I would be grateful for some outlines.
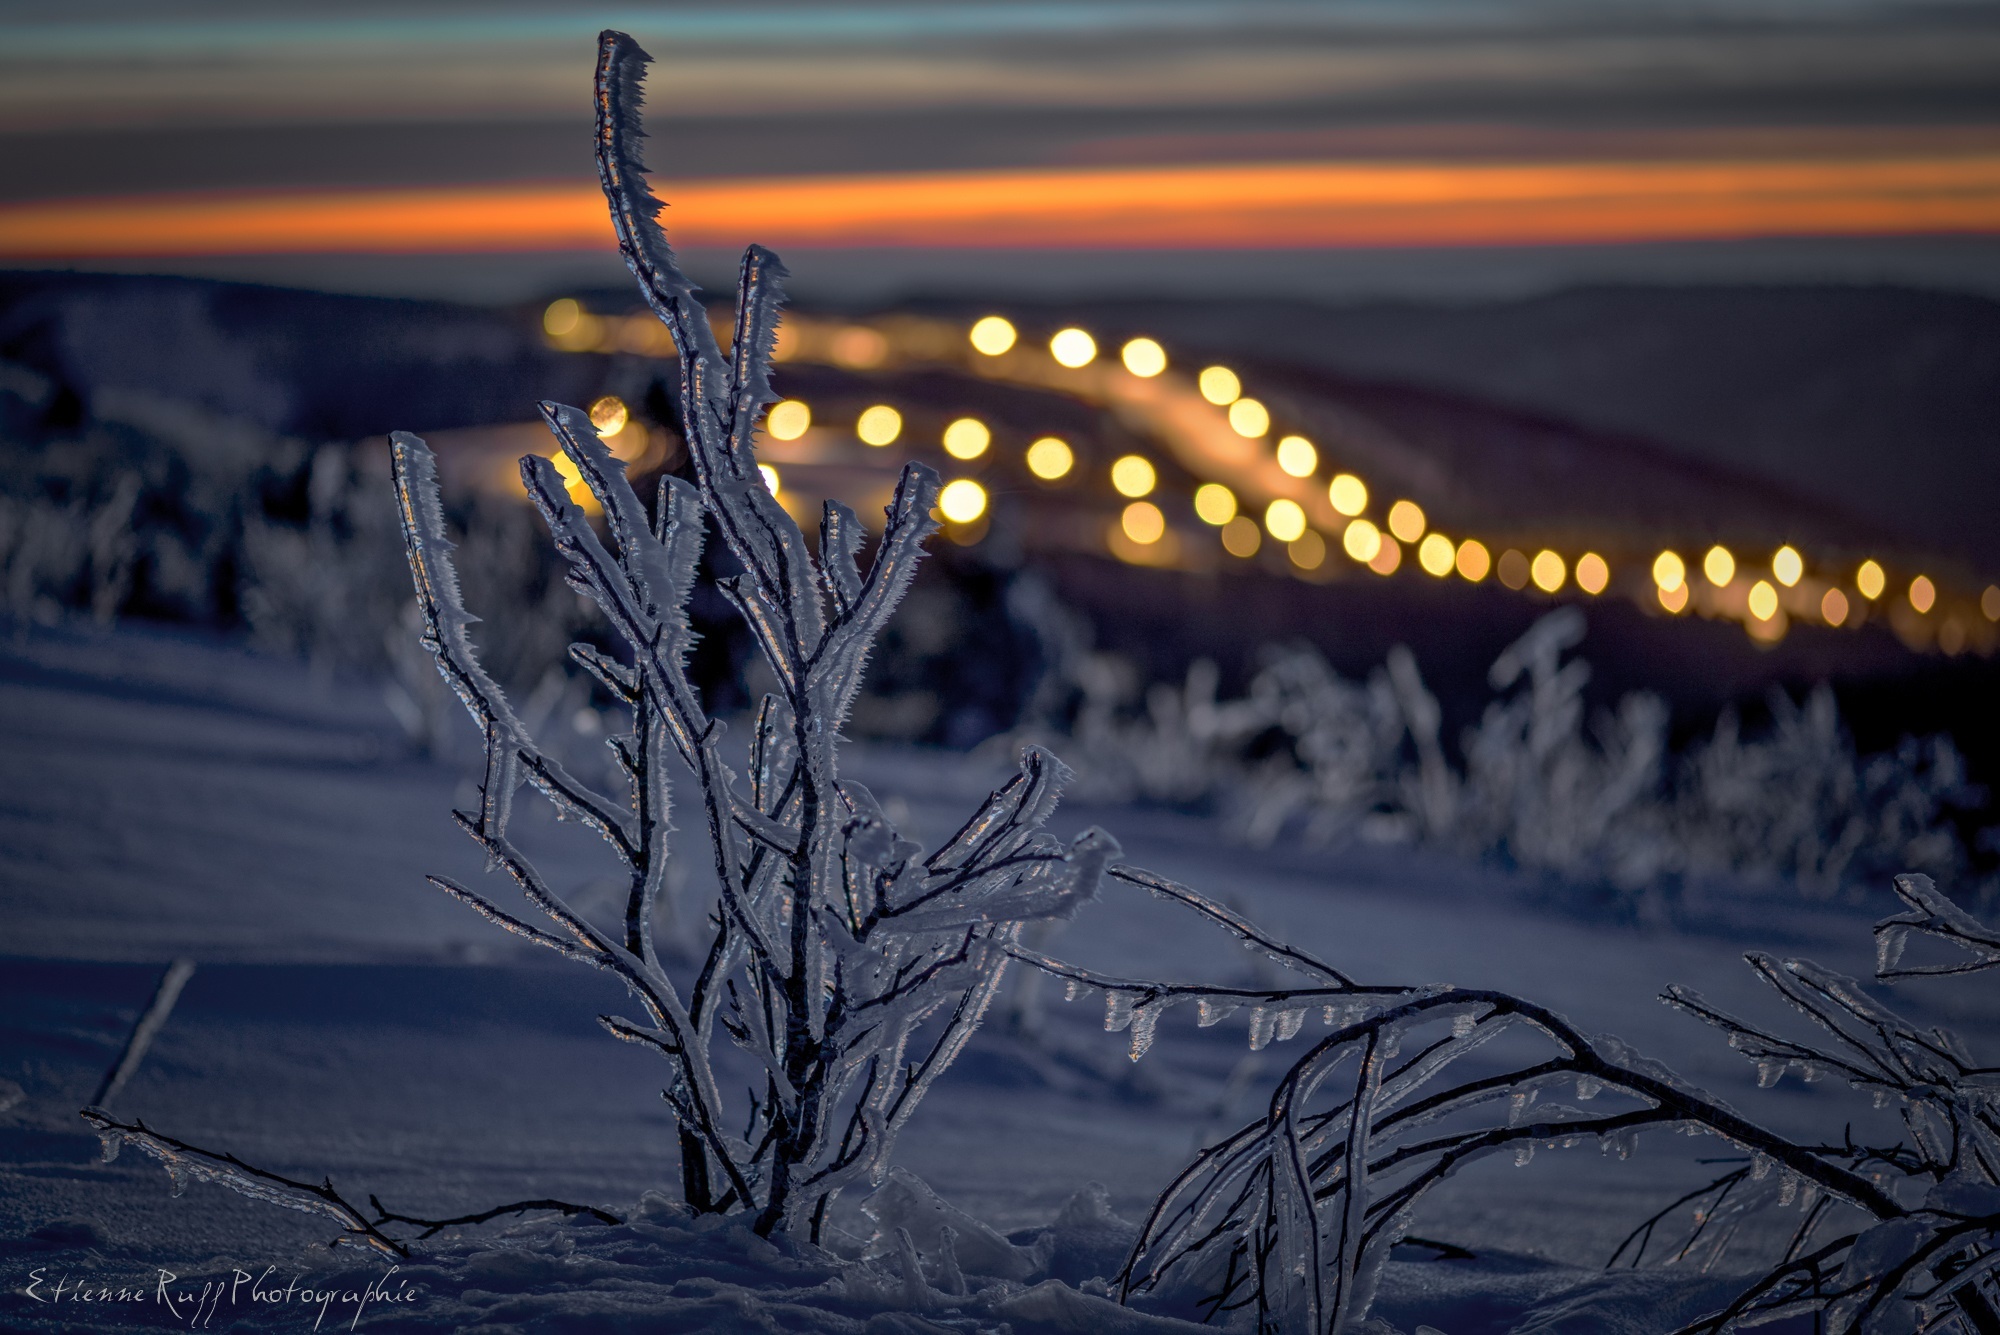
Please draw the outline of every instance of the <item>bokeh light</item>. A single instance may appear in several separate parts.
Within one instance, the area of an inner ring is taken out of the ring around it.
[[[1336,512],[1349,517],[1359,516],[1367,508],[1368,494],[1366,486],[1357,477],[1342,472],[1332,479],[1329,486],[1329,500]]]
[[[562,338],[574,332],[581,322],[584,314],[581,304],[573,298],[560,298],[550,303],[543,313],[543,329],[549,337]]]
[[[1097,356],[1097,347],[1094,339],[1082,329],[1071,327],[1059,331],[1051,338],[1049,346],[1052,356],[1062,366],[1073,369],[1089,364]]]
[[[1530,577],[1537,588],[1546,593],[1554,593],[1562,587],[1567,573],[1565,564],[1561,556],[1550,550],[1544,549],[1536,554],[1530,566]]]
[[[1257,398],[1239,398],[1229,405],[1228,417],[1231,427],[1238,435],[1251,439],[1261,438],[1270,430],[1270,416],[1266,407]]]
[[[1133,339],[1124,344],[1121,350],[1121,359],[1127,371],[1142,378],[1150,378],[1161,374],[1167,367],[1167,357],[1161,345],[1153,339],[1141,337]]]
[[[1669,612],[1677,614],[1686,608],[1691,594],[1687,583],[1683,582],[1670,588],[1659,588],[1657,594],[1660,605]]]
[[[1530,565],[1527,557],[1518,550],[1508,549],[1502,553],[1497,563],[1497,574],[1502,584],[1511,590],[1519,591],[1527,586],[1530,576]]]
[[[1157,542],[1165,535],[1166,527],[1164,515],[1156,505],[1146,501],[1137,501],[1125,507],[1121,517],[1121,527],[1126,536],[1136,543],[1147,546]]]
[[[1198,388],[1204,399],[1217,406],[1227,406],[1241,396],[1241,382],[1234,372],[1223,366],[1210,366],[1201,371],[1198,378]]]
[[[1448,576],[1453,570],[1457,551],[1450,539],[1439,533],[1433,532],[1425,535],[1418,549],[1418,563],[1427,573],[1440,578]]]
[[[603,396],[594,401],[588,409],[589,417],[600,438],[609,438],[617,435],[624,430],[631,416],[626,404],[616,396]]]
[[[1266,508],[1264,522],[1266,530],[1277,540],[1288,543],[1299,538],[1307,530],[1307,518],[1303,509],[1298,503],[1288,498],[1280,498],[1271,502]]]
[[[1469,539],[1459,545],[1455,563],[1458,573],[1469,582],[1480,582],[1490,574],[1492,563],[1488,549],[1476,540]]]
[[[1017,331],[1010,321],[996,315],[991,315],[978,320],[971,328],[969,338],[975,350],[987,356],[999,356],[1013,347],[1018,337]]]
[[[1068,475],[1074,464],[1074,453],[1066,443],[1057,437],[1043,437],[1033,442],[1025,453],[1026,464],[1033,475],[1046,481],[1056,480]]]
[[[1576,583],[1587,593],[1594,596],[1602,594],[1608,586],[1610,574],[1608,564],[1603,557],[1594,552],[1586,552],[1577,562],[1575,570]]]
[[[1376,557],[1382,545],[1383,536],[1378,528],[1372,522],[1365,519],[1354,519],[1344,530],[1342,538],[1343,549],[1349,557],[1358,562],[1367,563]]]
[[[1156,470],[1149,460],[1140,455],[1125,455],[1113,462],[1110,474],[1113,486],[1120,494],[1129,498],[1142,497],[1152,493],[1157,481]]]
[[[960,524],[972,523],[986,511],[987,496],[984,488],[977,482],[970,479],[957,479],[945,485],[939,495],[938,508],[947,521]]]
[[[856,431],[857,437],[870,446],[881,447],[891,444],[899,437],[903,423],[902,415],[892,406],[878,404],[865,409],[857,420]]]
[[[775,466],[768,464],[761,464],[757,466],[765,488],[774,496],[779,495],[781,482],[779,471]]]
[[[1667,549],[1657,556],[1652,567],[1652,575],[1657,588],[1663,591],[1670,591],[1682,588],[1686,577],[1686,565],[1677,553]]]
[[[1247,559],[1255,555],[1261,547],[1262,537],[1258,524],[1248,516],[1238,515],[1223,525],[1220,537],[1225,550],[1236,557]]]
[[[829,349],[831,360],[837,365],[850,369],[863,370],[876,368],[885,360],[889,351],[889,342],[882,333],[866,326],[854,325],[845,327],[835,333]]]
[[[1367,562],[1368,568],[1377,574],[1385,576],[1393,574],[1401,565],[1401,546],[1392,536],[1382,534],[1375,556]]]
[[[777,440],[788,441],[802,437],[811,425],[811,412],[806,404],[797,400],[786,400],[773,405],[767,417],[767,429],[770,436]]]
[[[1844,624],[1849,614],[1850,609],[1849,602],[1842,590],[1836,587],[1828,589],[1822,597],[1820,607],[1823,620],[1830,626],[1838,627]]]
[[[2000,586],[1988,585],[1983,592],[1980,601],[1981,611],[1989,621],[2000,622]]]
[[[1879,598],[1886,589],[1886,575],[1882,566],[1873,559],[1863,560],[1857,571],[1856,580],[1857,589],[1863,596],[1872,601]]]
[[[1770,621],[1778,611],[1779,602],[1776,590],[1770,582],[1760,579],[1752,585],[1747,598],[1748,609],[1758,621]]]
[[[1304,436],[1288,435],[1279,441],[1276,451],[1276,459],[1281,469],[1290,476],[1302,478],[1311,476],[1317,468],[1318,459],[1316,447]]]
[[[1287,555],[1293,565],[1304,572],[1318,570],[1324,563],[1327,551],[1326,543],[1318,532],[1309,529],[1287,544]]]
[[[942,444],[947,453],[960,460],[971,460],[985,453],[991,442],[991,433],[984,423],[975,418],[967,417],[957,419],[948,424],[942,435]]]
[[[1205,522],[1218,527],[1228,524],[1237,515],[1238,505],[1235,495],[1228,487],[1218,483],[1206,483],[1196,489],[1192,502],[1197,516]]]
[[[1927,614],[1935,604],[1936,596],[1936,589],[1929,577],[1920,574],[1913,579],[1908,590],[1908,599],[1912,607],[1920,614]]]
[[[1795,587],[1803,576],[1804,564],[1801,554],[1789,545],[1784,545],[1774,554],[1771,565],[1772,573],[1779,583],[1787,587]]]
[[[1410,500],[1399,500],[1390,507],[1387,517],[1387,526],[1390,532],[1402,542],[1415,543],[1425,531],[1427,520],[1422,508]]]
[[[1724,547],[1718,544],[1710,548],[1703,558],[1703,573],[1708,582],[1717,587],[1725,587],[1733,580],[1736,564],[1733,555]]]

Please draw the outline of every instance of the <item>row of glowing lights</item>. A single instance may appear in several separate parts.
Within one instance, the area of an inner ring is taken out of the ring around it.
[[[1508,588],[1558,593],[1573,573],[1561,555],[1545,548],[1531,557],[1509,549],[1495,562],[1486,546],[1473,538],[1457,542],[1427,527],[1427,518],[1415,502],[1400,499],[1388,509],[1387,533],[1363,516],[1370,496],[1362,479],[1345,472],[1334,475],[1327,490],[1333,509],[1350,520],[1341,534],[1342,550],[1353,560],[1387,576],[1401,566],[1401,543],[1416,545],[1418,566],[1439,579],[1455,573],[1476,584],[1495,571]],[[1285,497],[1266,506],[1262,527],[1241,512],[1231,489],[1213,481],[1198,486],[1193,499],[1196,516],[1217,530],[1226,552],[1246,560],[1259,552],[1263,531],[1287,546],[1288,557],[1303,571],[1317,570],[1326,558],[1326,541],[1310,527],[1304,508]],[[1109,473],[1113,488],[1128,499],[1118,526],[1126,539],[1148,548],[1167,536],[1166,515],[1147,497],[1157,488],[1157,471],[1148,459],[1134,453],[1115,460]],[[1239,376],[1219,364],[1200,371],[1196,382],[1203,399],[1226,410],[1232,430],[1248,439],[1262,439],[1272,424],[1266,405],[1243,394]],[[1788,544],[1772,555],[1770,578],[1754,580],[1745,598],[1755,620],[1769,624],[1781,611],[1777,586],[1794,587],[1805,577],[1804,556]],[[960,477],[943,486],[937,507],[944,520],[961,525],[976,523],[988,510],[988,493],[976,480]],[[1659,604],[1673,614],[1685,609],[1691,596],[1686,562],[1669,549],[1658,554],[1651,570]],[[1059,437],[1045,436],[1030,443],[1023,459],[1032,475],[1050,483],[1067,477],[1075,467],[1075,452]],[[947,424],[940,442],[950,457],[969,462],[987,454],[992,431],[976,418],[962,417]],[[903,417],[889,404],[865,408],[855,423],[856,437],[872,447],[887,447],[902,437]],[[1065,368],[1079,369],[1096,360],[1100,348],[1088,331],[1069,326],[1050,336],[1049,354]],[[1020,334],[1007,319],[993,314],[976,321],[968,333],[973,350],[992,358],[1015,348]],[[1168,369],[1166,351],[1156,340],[1139,336],[1120,348],[1121,363],[1133,376],[1152,379]],[[800,400],[785,400],[771,407],[765,429],[778,441],[799,440],[813,424],[810,407]],[[1318,449],[1302,435],[1285,435],[1275,445],[1276,462],[1287,475],[1303,478],[1316,473]],[[1609,562],[1593,551],[1575,561],[1577,587],[1595,596],[1610,586]],[[1734,554],[1716,544],[1702,558],[1702,575],[1717,589],[1729,587],[1738,572]],[[624,428],[630,416],[622,401],[605,397],[592,406],[592,419],[607,439]],[[1879,562],[1868,558],[1856,569],[1855,589],[1872,603],[1887,591],[1887,574]],[[1819,610],[1826,625],[1842,626],[1853,611],[1846,593],[1836,585],[1823,592]],[[1917,574],[1905,590],[1911,609],[1926,615],[1936,603],[1937,587],[1927,575]],[[1991,621],[2000,621],[2000,587],[1986,587],[1980,609]],[[761,464],[765,485],[776,495],[782,482],[775,465]]]

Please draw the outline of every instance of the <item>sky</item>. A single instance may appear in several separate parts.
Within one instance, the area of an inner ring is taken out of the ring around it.
[[[1167,291],[1208,285],[1459,288],[1611,277],[1895,279],[2000,291],[2000,5],[1932,0],[1403,0],[1399,3],[816,3],[605,7],[487,4],[161,4],[11,4],[0,17],[0,264],[216,269],[390,286],[500,272],[499,258],[602,268],[609,235],[591,185],[588,89],[597,30],[623,27],[653,51],[648,148],[673,233],[698,258],[756,240],[839,260],[850,287],[956,274]]]

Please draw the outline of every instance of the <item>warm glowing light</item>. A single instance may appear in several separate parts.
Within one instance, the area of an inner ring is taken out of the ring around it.
[[[1703,573],[1707,580],[1716,587],[1725,587],[1733,580],[1736,564],[1733,555],[1724,547],[1718,544],[1710,548],[1703,558]]]
[[[1678,614],[1687,606],[1690,594],[1689,586],[1684,582],[1669,588],[1658,588],[1657,595],[1661,606],[1671,613]]]
[[[1062,366],[1073,369],[1082,367],[1094,360],[1097,354],[1097,346],[1094,339],[1082,329],[1071,327],[1058,331],[1050,340],[1050,351],[1055,360]]]
[[[778,440],[788,441],[797,439],[804,435],[811,423],[810,409],[805,403],[795,400],[785,400],[771,407],[767,419],[767,430],[772,437]]]
[[[1880,597],[1886,588],[1886,575],[1881,565],[1872,559],[1865,560],[1858,569],[1856,577],[1856,585],[1862,595],[1872,601]]]
[[[942,438],[944,448],[952,457],[962,460],[970,460],[978,457],[986,451],[991,442],[991,431],[977,419],[968,417],[954,420],[945,428]]]
[[[1018,337],[1016,329],[1008,320],[996,315],[983,317],[971,327],[969,338],[975,350],[987,356],[999,356],[1013,347]]]
[[[1383,535],[1373,523],[1365,519],[1354,519],[1344,530],[1342,541],[1343,549],[1349,557],[1358,562],[1366,563],[1377,557],[1383,542]]]
[[[1562,558],[1552,551],[1544,549],[1534,557],[1530,567],[1530,576],[1536,587],[1547,593],[1553,593],[1561,588],[1566,577],[1566,568]]]
[[[1401,546],[1393,537],[1383,534],[1375,556],[1367,562],[1368,568],[1380,575],[1386,576],[1395,573],[1401,563]]]
[[[1786,587],[1796,586],[1804,574],[1804,562],[1799,552],[1789,545],[1784,545],[1774,554],[1771,565],[1772,572],[1778,582]]]
[[[1038,478],[1051,481],[1065,477],[1071,470],[1074,463],[1074,451],[1063,441],[1054,437],[1045,437],[1032,442],[1026,453],[1026,463],[1031,473]]]
[[[1217,406],[1227,406],[1241,396],[1241,382],[1234,372],[1223,366],[1210,366],[1201,371],[1198,378],[1198,388],[1204,399]]]
[[[1246,397],[1238,399],[1228,407],[1228,419],[1232,428],[1238,435],[1252,439],[1262,438],[1270,430],[1270,416],[1266,407],[1258,400]]]
[[[1530,577],[1530,568],[1528,558],[1517,550],[1509,549],[1500,556],[1497,565],[1498,578],[1506,588],[1518,591],[1526,587]]]
[[[1225,525],[1237,516],[1238,505],[1236,497],[1228,487],[1218,483],[1205,483],[1194,492],[1193,503],[1196,514],[1205,522],[1218,527]]]
[[[1427,573],[1440,578],[1448,576],[1454,568],[1456,554],[1454,545],[1446,536],[1432,531],[1424,537],[1418,549],[1418,563]]]
[[[863,370],[876,368],[886,359],[889,349],[888,339],[877,330],[864,326],[855,325],[841,328],[834,335],[829,348],[830,358],[836,365],[851,369]]]
[[[1288,543],[1299,538],[1307,530],[1307,519],[1303,508],[1290,498],[1280,498],[1271,502],[1265,512],[1265,528],[1277,540]]]
[[[1390,532],[1402,542],[1413,543],[1424,533],[1426,526],[1426,517],[1420,506],[1408,500],[1399,500],[1390,507],[1387,518],[1387,526]]]
[[[903,423],[902,415],[893,407],[886,405],[874,405],[864,410],[857,419],[856,431],[857,437],[870,446],[882,447],[892,444],[900,435]]]
[[[757,466],[765,488],[774,496],[780,493],[780,476],[777,468],[769,464],[761,464]]]
[[[1303,571],[1318,570],[1324,563],[1327,551],[1325,541],[1318,532],[1309,529],[1300,536],[1287,544],[1287,555],[1294,566]]]
[[[1749,591],[1747,602],[1751,614],[1760,621],[1769,621],[1777,614],[1779,604],[1778,595],[1772,584],[1764,580],[1757,580]]]
[[[1980,602],[1981,611],[1989,621],[2000,622],[2000,586],[1990,585],[1983,591]]]
[[[1931,610],[1936,601],[1936,590],[1932,581],[1926,576],[1920,574],[1913,579],[1908,590],[1908,598],[1911,605],[1919,614],[1926,614]]]
[[[1467,580],[1475,583],[1483,580],[1491,570],[1491,558],[1487,548],[1478,541],[1469,539],[1459,545],[1455,562],[1458,573]]]
[[[1368,493],[1365,485],[1353,475],[1342,473],[1333,478],[1329,486],[1329,499],[1334,509],[1342,515],[1352,517],[1360,515],[1367,507]]]
[[[1261,530],[1255,521],[1247,516],[1239,515],[1222,525],[1221,540],[1226,551],[1235,556],[1246,559],[1255,555],[1261,546]]]
[[[1670,591],[1682,588],[1686,577],[1686,567],[1681,557],[1669,549],[1660,553],[1653,563],[1652,574],[1656,586],[1663,591]]]
[[[1276,452],[1276,458],[1280,468],[1290,476],[1303,478],[1311,476],[1316,469],[1318,460],[1316,449],[1310,441],[1299,435],[1287,435],[1279,441]]]
[[[1837,627],[1843,625],[1848,616],[1850,609],[1848,600],[1840,588],[1829,588],[1822,597],[1820,607],[1823,620],[1830,626]]]
[[[1156,486],[1157,476],[1154,466],[1144,457],[1137,455],[1126,455],[1116,460],[1111,467],[1111,480],[1114,487],[1120,494],[1130,498],[1142,497],[1151,493]]]
[[[1577,583],[1585,592],[1594,596],[1602,593],[1609,584],[1609,567],[1604,558],[1593,552],[1588,552],[1578,559],[1575,572]]]
[[[574,461],[570,459],[566,452],[560,450],[551,457],[553,465],[564,482],[565,487],[576,487],[582,482],[581,473]]]
[[[1141,337],[1128,341],[1121,350],[1121,359],[1128,372],[1142,378],[1150,378],[1161,374],[1167,367],[1167,359],[1163,347],[1154,339]]]
[[[614,396],[603,396],[593,402],[588,409],[589,418],[601,439],[615,436],[624,430],[630,418],[629,408],[622,400]]]
[[[938,509],[945,519],[953,523],[966,524],[978,519],[986,511],[987,495],[983,487],[976,481],[961,478],[946,484],[939,494]]]
[[[1126,536],[1136,543],[1143,545],[1149,545],[1159,541],[1165,535],[1166,527],[1164,515],[1156,505],[1146,501],[1136,501],[1125,507],[1121,517],[1121,526]]]
[[[543,314],[543,327],[546,334],[554,338],[562,338],[574,332],[582,321],[584,312],[580,302],[570,298],[561,298],[549,304]]]
[[[1938,647],[1947,655],[1955,656],[1965,648],[1966,636],[1964,628],[1956,618],[1947,618],[1938,633]]]

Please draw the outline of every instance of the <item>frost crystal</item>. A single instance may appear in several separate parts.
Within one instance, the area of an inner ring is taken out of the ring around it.
[[[1220,1000],[1203,997],[1198,1000],[1197,1011],[1197,1021],[1200,1028],[1212,1027],[1239,1009],[1240,1003],[1232,1000]]]
[[[1118,1032],[1133,1025],[1138,994],[1121,990],[1113,990],[1106,993],[1106,1012],[1104,1027],[1107,1032]]]
[[[1161,1013],[1158,1008],[1149,1006],[1136,1011],[1131,1018],[1130,1059],[1135,1062],[1141,1059],[1150,1048],[1154,1040],[1155,1030]]]
[[[1267,1007],[1260,1005],[1253,1008],[1251,1014],[1248,1040],[1250,1049],[1255,1052],[1261,1050],[1270,1043],[1276,1031],[1277,1019],[1273,1012]]]
[[[1277,1014],[1275,1026],[1275,1039],[1280,1042],[1289,1041],[1299,1033],[1305,1021],[1306,1011],[1303,1007],[1281,1011]]]

